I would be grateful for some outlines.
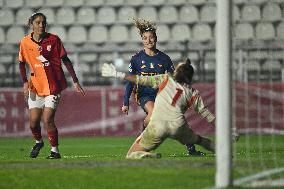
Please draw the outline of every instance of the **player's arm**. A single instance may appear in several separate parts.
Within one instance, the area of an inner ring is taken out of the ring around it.
[[[121,109],[124,114],[128,114],[129,108],[129,100],[134,88],[134,84],[129,81],[126,81],[125,86],[125,90],[123,100],[123,105]],[[131,60],[130,59],[129,68],[129,74],[132,75],[136,75],[137,73],[137,69],[136,71],[135,67],[133,63],[135,62],[135,58],[133,56]]]
[[[215,124],[215,119],[216,119],[213,113],[210,112],[206,106],[205,106],[203,101],[201,97],[195,89],[194,93],[195,93],[192,97],[188,102],[189,107],[190,106],[193,106],[194,110],[203,118],[207,120],[208,122],[213,124],[214,126]],[[232,140],[233,142],[237,142],[238,141],[240,136],[239,135],[236,131],[233,131],[232,134]]]
[[[149,76],[138,76],[138,74],[134,80],[133,79],[134,78],[128,78],[128,76],[125,77],[126,80],[132,79],[132,83],[133,82],[137,82],[135,83],[138,84],[151,87],[154,88],[158,88],[159,86],[162,82],[167,76],[167,74],[159,74],[161,75]]]
[[[169,58],[171,57],[167,57],[166,66],[166,72],[172,74],[173,74],[174,70],[174,65],[171,59]]]
[[[134,84],[129,81],[126,81],[125,87],[125,91],[123,101],[123,105],[125,108],[125,109],[124,113],[128,113],[129,99],[133,90],[134,86]],[[134,63],[134,58],[132,57],[131,61],[130,59],[129,68],[129,75],[136,75],[137,73],[137,71],[134,66],[133,61]]]
[[[67,55],[63,55],[65,56],[61,57],[61,59],[71,76],[74,84],[74,88],[75,88],[77,92],[80,92],[84,97],[85,93],[79,82],[74,69],[72,63],[68,57]]]
[[[208,108],[205,106],[203,101],[201,97],[198,92],[199,91],[194,90],[193,94],[191,98],[188,102],[188,106],[193,108],[200,116],[208,121],[208,122],[213,124],[214,126],[215,124],[215,118],[214,114],[210,112]]]
[[[19,48],[19,67],[20,73],[23,83],[23,91],[25,99],[27,99],[29,94],[29,84],[26,73],[26,69],[25,64],[26,66],[26,60],[24,54],[24,44],[23,39],[20,43]]]
[[[102,76],[105,77],[112,77],[128,81],[135,84],[141,84],[139,85],[149,86],[153,88],[157,88],[160,84],[167,76],[168,75],[164,74],[153,76],[148,76],[130,75],[122,72],[118,72],[113,64],[108,64],[104,63],[102,67]]]
[[[27,99],[29,91],[29,85],[26,73],[25,62],[21,62],[20,60],[19,65],[20,74],[23,82],[23,89],[24,97]]]

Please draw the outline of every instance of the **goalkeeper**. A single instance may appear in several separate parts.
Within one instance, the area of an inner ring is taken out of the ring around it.
[[[164,74],[153,76],[148,76],[128,75],[121,72],[117,72],[113,64],[104,64],[102,68],[102,77],[113,77],[132,82],[138,84],[148,86],[155,88],[159,88],[153,112],[149,124],[146,128],[136,140],[130,148],[126,156],[127,159],[139,159],[147,157],[159,158],[161,155],[157,153],[150,153],[150,151],[155,149],[168,137],[175,139],[184,145],[193,144],[197,144],[212,152],[215,152],[215,144],[209,139],[198,135],[191,130],[185,118],[184,114],[188,108],[194,109],[199,115],[210,123],[215,124],[215,117],[205,106],[202,99],[197,90],[191,87],[192,79],[194,72],[194,70],[188,58],[185,63],[179,63],[174,72],[173,75],[168,74]]]

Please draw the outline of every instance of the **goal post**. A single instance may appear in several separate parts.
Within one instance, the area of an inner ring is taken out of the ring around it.
[[[216,118],[216,163],[215,186],[218,188],[222,188],[227,187],[232,185],[232,145],[231,141],[232,119],[232,62],[232,46],[231,23],[232,14],[231,12],[232,0],[217,0],[217,17],[216,40]]]

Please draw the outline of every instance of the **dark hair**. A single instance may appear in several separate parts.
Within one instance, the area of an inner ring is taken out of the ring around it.
[[[39,12],[35,12],[37,13],[33,13],[30,17],[28,21],[28,25],[29,27],[31,23],[32,24],[35,19],[40,16],[42,16],[44,19],[46,23],[47,18],[46,17],[43,13]]]
[[[188,59],[184,62],[186,63],[181,63],[178,65],[174,74],[174,79],[179,83],[184,84],[182,83],[191,84],[194,73],[194,68],[192,67],[190,59]]]

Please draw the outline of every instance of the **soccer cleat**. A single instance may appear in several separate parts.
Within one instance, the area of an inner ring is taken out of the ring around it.
[[[205,156],[206,154],[200,151],[198,151],[196,150],[194,145],[187,145],[188,155],[191,156]]]
[[[42,143],[36,143],[33,147],[30,153],[30,157],[32,158],[36,158],[38,155],[41,149],[41,147],[42,149],[44,145],[43,141]]]
[[[58,153],[51,151],[50,155],[46,157],[48,158],[46,159],[60,159],[61,157],[60,153]]]

